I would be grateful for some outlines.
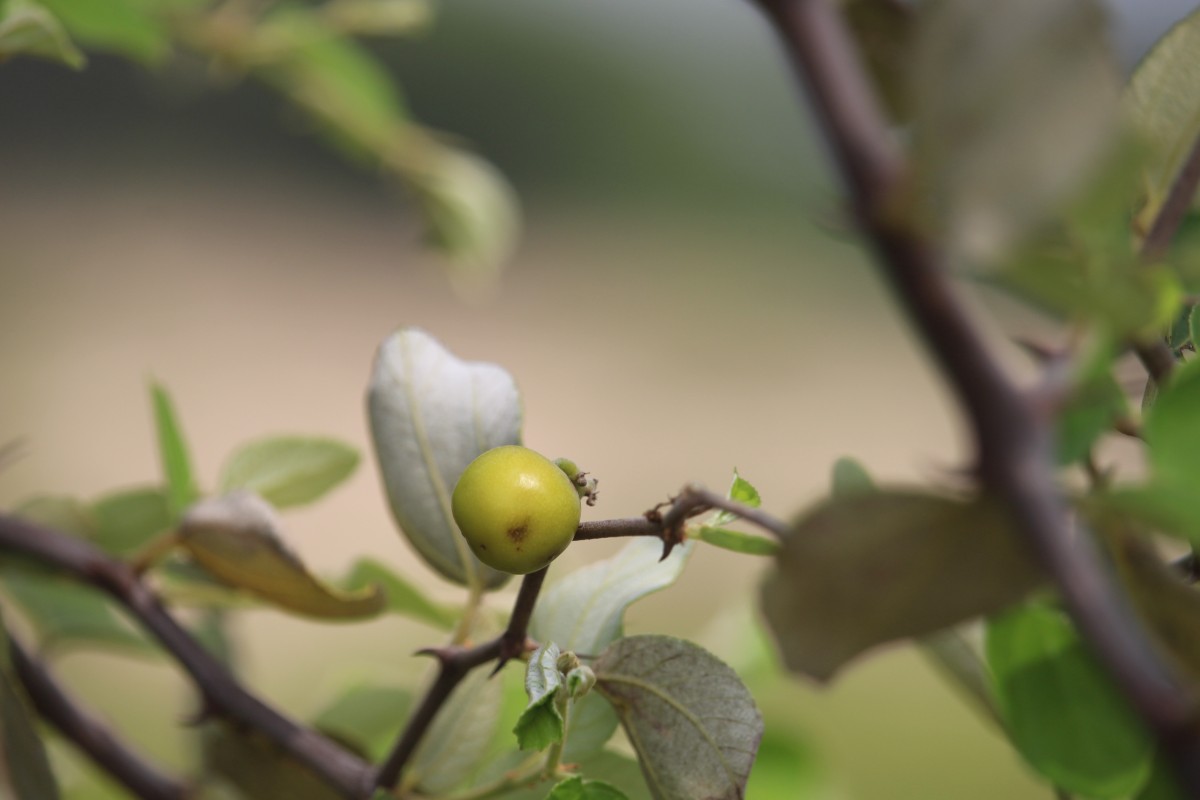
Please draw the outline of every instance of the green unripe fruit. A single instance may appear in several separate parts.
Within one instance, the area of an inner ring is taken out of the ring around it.
[[[482,454],[469,464],[455,486],[452,497],[452,514],[462,534],[479,560],[495,569],[517,574],[532,573],[546,566],[570,545],[579,524],[581,508],[576,486],[556,464],[532,450],[519,446],[509,445],[495,448]]]

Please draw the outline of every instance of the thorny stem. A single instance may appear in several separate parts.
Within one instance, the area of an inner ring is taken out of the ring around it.
[[[1092,536],[1086,531],[1072,531],[1067,506],[1055,484],[1051,424],[1006,375],[953,287],[938,250],[890,208],[907,181],[908,166],[880,111],[839,13],[830,0],[756,0],[776,29],[813,106],[882,271],[954,390],[969,419],[978,454],[978,473],[984,488],[1003,502],[1011,519],[1056,586],[1081,635],[1156,740],[1186,795],[1200,797],[1200,733],[1196,726],[1196,697],[1158,654],[1126,596],[1119,589]]]

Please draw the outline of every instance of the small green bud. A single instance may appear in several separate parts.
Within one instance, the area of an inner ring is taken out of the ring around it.
[[[573,699],[581,698],[591,690],[596,682],[596,676],[592,669],[584,664],[571,670],[566,677],[566,686],[569,696]]]

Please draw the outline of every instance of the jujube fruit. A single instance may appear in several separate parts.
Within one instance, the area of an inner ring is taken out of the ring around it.
[[[536,452],[521,446],[507,445],[492,449],[480,455],[467,466],[454,488],[451,505],[454,519],[472,551],[480,561],[498,570],[516,574],[532,573],[546,566],[570,545],[579,524],[581,511],[578,489],[558,465]]]

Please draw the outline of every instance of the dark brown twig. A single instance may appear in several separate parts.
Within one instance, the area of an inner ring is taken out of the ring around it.
[[[408,722],[379,771],[375,781],[378,786],[391,789],[396,785],[402,773],[437,714],[461,681],[475,668],[496,659],[498,663],[493,675],[510,660],[523,654],[527,648],[527,631],[538,596],[549,567],[524,576],[506,631],[493,640],[471,648],[456,646],[423,650],[422,653],[434,656],[439,661],[439,670],[436,678]]]
[[[1073,536],[1066,505],[1056,489],[1049,421],[1043,418],[1005,374],[955,292],[938,253],[909,226],[888,211],[907,174],[904,158],[882,117],[836,8],[827,0],[758,0],[780,35],[801,80],[805,84],[884,274],[967,412],[978,450],[980,477],[986,489],[997,495],[1060,591],[1063,600],[1083,637],[1156,739],[1187,795],[1200,797],[1200,736],[1197,731],[1195,697],[1160,658],[1126,597],[1119,590],[1092,537],[1085,532]]]
[[[81,707],[57,681],[44,665],[28,653],[18,640],[10,635],[9,645],[15,670],[37,712],[100,767],[142,800],[185,800],[189,791],[183,783],[166,775],[140,755],[128,748],[110,728]]]
[[[126,564],[111,558],[87,542],[13,516],[0,514],[0,549],[29,556],[109,593],[183,666],[204,698],[207,708],[254,729],[299,762],[309,767],[342,796],[355,799],[368,797],[373,789],[374,769],[359,758],[318,733],[287,718],[241,686],[225,666],[212,656],[167,612],[156,595]]]

